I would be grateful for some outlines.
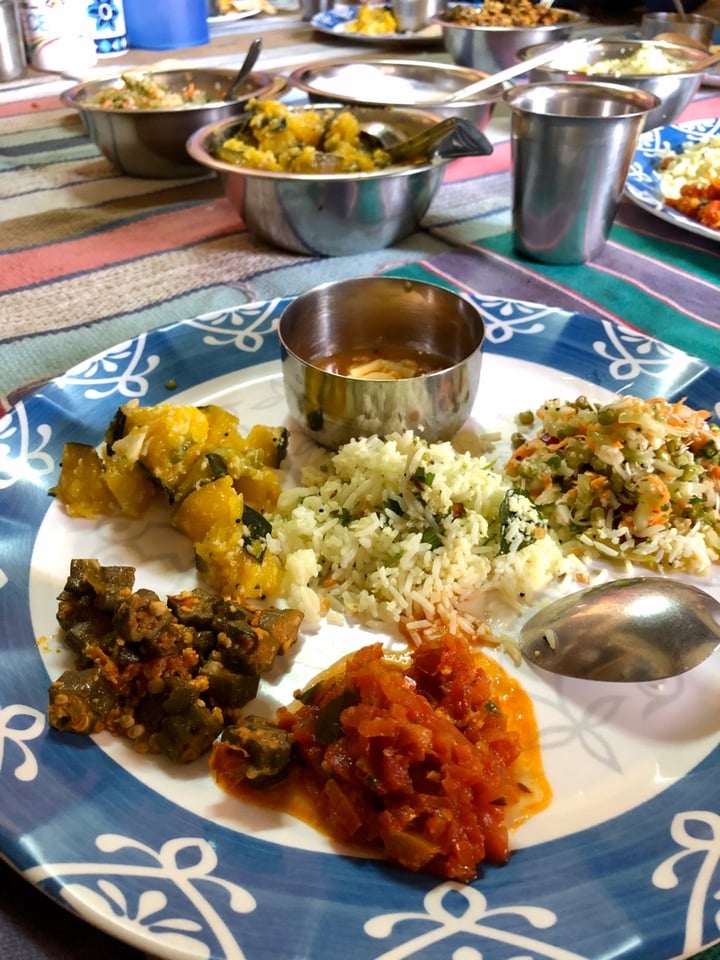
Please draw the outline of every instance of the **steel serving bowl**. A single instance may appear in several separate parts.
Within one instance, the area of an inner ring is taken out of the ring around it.
[[[336,448],[354,438],[412,429],[430,442],[450,439],[467,420],[476,397],[480,374],[484,326],[479,309],[468,299],[441,286],[407,279],[373,276],[327,283],[298,296],[282,313],[279,323],[283,379],[289,412],[307,434],[324,446]],[[322,363],[332,356],[370,352],[378,357],[396,355],[398,351],[404,356],[436,359],[437,369],[407,379],[387,380],[359,379],[330,371]]]
[[[234,69],[212,69],[208,68],[152,72],[155,79],[173,91],[180,91],[190,82],[218,99],[206,104],[190,104],[177,108],[134,110],[105,108],[88,102],[100,90],[109,86],[123,88],[122,76],[81,83],[61,94],[63,101],[80,112],[87,133],[109,161],[123,173],[136,177],[170,178],[198,177],[205,170],[187,154],[186,141],[198,127],[240,114],[251,97],[271,98],[280,94],[287,85],[286,79],[259,72],[250,74],[237,98],[227,103],[221,100],[237,73]]]
[[[225,162],[214,156],[214,146],[233,136],[241,122],[235,119],[202,128],[189,138],[187,150],[196,161],[217,172],[223,181],[226,195],[249,230],[272,245],[300,254],[328,256],[353,255],[386,247],[408,235],[417,228],[440,184],[446,160],[438,159],[414,165],[397,165],[365,173],[314,174],[264,171]],[[391,109],[377,107],[352,109],[362,126],[367,126],[387,144],[404,140],[439,122],[442,118],[428,111]],[[326,104],[323,109],[339,112],[348,108]],[[292,109],[309,110],[311,105]]]
[[[487,126],[501,91],[486,92],[464,101],[447,104],[448,97],[468,85],[484,78],[487,74],[464,67],[428,61],[386,58],[367,60],[342,58],[328,60],[296,69],[289,77],[290,84],[304,91],[312,102],[332,101],[350,105],[383,105],[428,109],[443,116],[455,115],[464,117],[482,131]]]
[[[513,27],[464,25],[447,19],[449,10],[444,11],[433,18],[432,22],[440,25],[446,50],[455,64],[492,74],[517,64],[517,51],[529,45],[552,41],[562,41],[569,38],[574,28],[586,21],[587,17],[574,11],[554,8],[562,17],[556,24],[541,26]]]
[[[546,82],[589,81],[601,83],[617,83],[645,91],[658,97],[661,104],[647,113],[643,129],[648,130],[672,123],[691,101],[703,79],[708,53],[692,46],[655,41],[618,39],[601,41],[563,56],[563,44],[557,44],[558,58],[531,70],[529,76],[530,82]],[[606,59],[622,59],[631,57],[642,48],[658,48],[675,59],[687,62],[687,69],[679,72],[662,72],[647,74],[616,72],[609,74],[588,73],[584,68]],[[523,48],[518,55],[520,61],[550,51],[554,44],[540,44]]]

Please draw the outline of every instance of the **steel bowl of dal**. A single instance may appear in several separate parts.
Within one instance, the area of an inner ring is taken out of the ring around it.
[[[299,296],[281,314],[279,329],[284,387],[290,413],[306,434],[323,446],[336,448],[354,438],[412,430],[430,442],[448,440],[460,429],[470,415],[478,389],[485,327],[479,309],[467,298],[439,285],[407,279],[373,276],[326,283]]]

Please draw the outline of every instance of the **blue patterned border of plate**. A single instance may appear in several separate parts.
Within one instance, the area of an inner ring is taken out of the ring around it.
[[[660,187],[659,163],[671,151],[677,151],[685,144],[693,144],[710,137],[720,135],[720,119],[688,121],[648,131],[641,136],[625,185],[625,194],[647,211],[683,229],[720,242],[720,231],[706,227],[666,206]]]
[[[330,31],[334,31],[339,26],[353,21],[357,19],[358,6],[340,6],[330,10],[322,11],[312,17],[311,24],[315,27]]]
[[[295,850],[237,834],[178,807],[139,783],[92,743],[48,732],[45,720],[47,681],[29,620],[27,587],[35,533],[47,509],[47,489],[56,475],[63,442],[69,439],[94,441],[118,405],[135,396],[150,404],[167,399],[171,380],[182,390],[227,373],[279,358],[275,324],[287,300],[276,300],[213,313],[138,337],[84,363],[38,390],[0,421],[0,644],[3,654],[0,699],[0,850],[25,876],[96,925],[146,951],[163,957],[223,960],[335,960],[339,954],[358,960],[511,960],[518,957],[563,960],[642,960],[686,956],[720,936],[716,904],[720,893],[720,752],[717,748],[689,774],[649,802],[598,827],[516,852],[507,866],[487,869],[481,880],[467,887],[401,871],[380,862]],[[633,331],[530,303],[475,297],[487,321],[487,351],[547,365],[612,390],[630,389],[642,395],[687,396],[691,403],[718,410],[720,372]]]

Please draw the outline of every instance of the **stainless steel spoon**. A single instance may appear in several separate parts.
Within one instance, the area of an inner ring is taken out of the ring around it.
[[[385,142],[383,135],[386,131],[384,124],[368,125],[360,131],[360,141],[366,149],[382,149],[388,153],[393,163],[409,163],[426,160],[430,160],[433,156],[448,158],[487,155],[493,152],[493,146],[486,136],[465,118],[456,116],[451,116],[408,139],[393,143]]]
[[[446,103],[454,103],[475,97],[478,93],[498,86],[497,97],[501,94],[504,84],[516,77],[529,72],[537,66],[541,66],[561,56],[565,59],[575,50],[579,51],[600,42],[601,38],[597,37],[593,39],[579,38],[562,44],[554,45],[549,49],[537,55],[496,73],[488,75],[482,79],[457,90],[446,99]]]
[[[640,577],[611,581],[573,594],[551,603],[532,617],[521,629],[519,642],[522,653],[530,663],[557,674],[575,678],[619,682],[641,682],[658,680],[682,674],[704,661],[720,644],[720,603],[703,591],[680,581],[655,577]]]
[[[243,83],[254,67],[262,48],[262,42],[261,38],[255,38],[250,45],[245,58],[235,78],[222,99],[226,102],[236,99]]]
[[[682,0],[673,0],[674,5],[679,18],[683,21],[687,19],[687,15],[683,5]]]

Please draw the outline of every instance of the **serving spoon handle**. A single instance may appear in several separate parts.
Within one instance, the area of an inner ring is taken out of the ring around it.
[[[463,157],[489,155],[493,150],[493,146],[486,136],[465,118],[452,115],[407,140],[385,146],[381,138],[368,129],[360,130],[360,142],[368,149],[382,149],[387,153],[393,163],[409,163],[431,159],[435,156],[451,159]]]
[[[526,73],[535,67],[555,59],[558,55],[561,46],[559,46],[519,63],[511,67],[493,74],[457,90],[445,102],[456,102],[465,100],[484,90],[500,85],[513,78]],[[566,45],[563,52],[576,48],[581,48],[599,42],[599,38],[591,40],[582,38],[572,41]]]
[[[243,82],[251,72],[256,63],[262,48],[262,38],[255,38],[250,45],[245,58],[236,76],[224,96],[224,101],[229,102],[235,99]]]

